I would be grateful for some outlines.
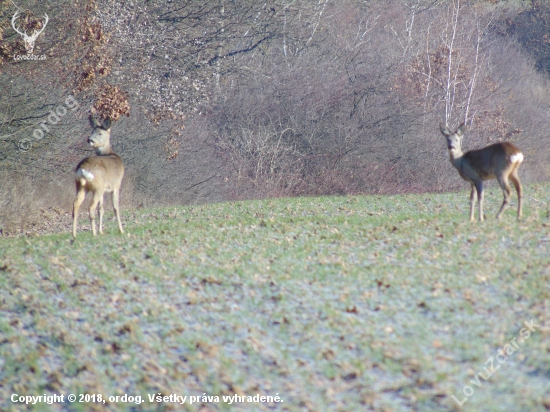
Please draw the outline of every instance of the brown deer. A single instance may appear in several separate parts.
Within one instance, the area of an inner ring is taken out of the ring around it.
[[[522,187],[517,172],[523,160],[523,154],[516,146],[509,142],[497,143],[478,150],[473,150],[463,153],[461,147],[465,125],[461,124],[457,130],[453,133],[441,123],[440,128],[441,132],[446,138],[450,161],[457,170],[462,178],[471,184],[470,207],[470,220],[474,221],[474,207],[477,193],[479,208],[479,220],[483,222],[483,181],[496,178],[503,191],[504,199],[496,218],[499,219],[508,205],[511,194],[509,179],[514,184],[518,197],[518,220],[522,215]]]
[[[99,233],[103,234],[102,225],[104,209],[103,204],[104,192],[113,192],[112,199],[116,215],[120,232],[124,233],[121,222],[119,210],[119,197],[121,184],[124,173],[124,166],[120,157],[114,153],[110,144],[110,130],[111,122],[108,118],[101,124],[90,115],[89,120],[94,132],[88,139],[88,143],[95,149],[96,154],[82,160],[77,166],[75,170],[76,196],[73,207],[73,237],[76,238],[78,215],[79,209],[89,191],[93,194],[89,210],[92,230],[94,237],[96,233],[95,219],[96,209],[99,204]]]

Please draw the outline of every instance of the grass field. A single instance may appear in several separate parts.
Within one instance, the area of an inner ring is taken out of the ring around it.
[[[110,211],[104,235],[93,239],[89,231],[80,231],[74,245],[68,232],[37,237],[0,238],[0,410],[63,410],[316,411],[550,411],[550,184],[526,186],[524,219],[515,220],[516,197],[500,223],[493,219],[503,199],[499,187],[487,189],[485,207],[488,221],[469,223],[469,201],[467,192],[400,196],[361,196],[283,199],[123,212],[126,234],[120,236]],[[11,402],[25,396],[76,394],[78,401],[53,404]],[[81,394],[96,395],[95,402],[79,402]],[[261,395],[272,403],[236,397]],[[149,395],[173,397],[150,403]],[[187,396],[183,405],[174,402],[174,396]],[[110,398],[125,395],[135,398]]]

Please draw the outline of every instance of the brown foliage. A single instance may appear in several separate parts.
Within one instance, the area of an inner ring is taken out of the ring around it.
[[[94,16],[93,13],[96,8],[95,1],[91,1],[86,5],[83,20],[79,27],[76,43],[76,49],[80,51],[84,51],[75,62],[73,71],[74,83],[73,87],[76,92],[80,92],[89,90],[94,87],[99,78],[107,76],[111,72],[112,58],[109,48],[105,46],[107,45],[110,36],[104,32],[103,28]]]
[[[118,120],[123,115],[129,116],[129,112],[130,108],[128,100],[128,95],[117,86],[108,84],[103,84],[96,92],[96,98],[94,102],[92,112],[97,114],[103,119],[108,118],[114,121]]]

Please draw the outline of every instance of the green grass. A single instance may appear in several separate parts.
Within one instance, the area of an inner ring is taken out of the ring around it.
[[[524,219],[515,220],[516,200],[498,223],[494,218],[502,198],[498,186],[487,189],[485,207],[488,219],[482,223],[468,221],[469,196],[465,192],[400,196],[361,196],[283,199],[123,212],[126,235],[120,235],[110,212],[104,235],[93,238],[90,232],[81,231],[73,245],[70,234],[0,239],[0,410],[153,410],[409,411],[439,411],[460,409],[451,396],[464,400],[463,388],[468,384],[474,391],[461,409],[471,411],[540,411],[550,408],[550,345],[548,321],[550,294],[550,184],[526,186]],[[11,394],[32,395],[55,394],[141,395],[145,403],[82,403],[28,406],[10,402]],[[512,338],[518,340],[525,321],[533,319],[539,326],[487,381],[479,377],[480,387],[470,382],[477,376]],[[220,397],[220,401],[179,405],[170,402],[150,403],[147,394]],[[246,403],[227,405],[222,395],[280,395],[282,403]]]

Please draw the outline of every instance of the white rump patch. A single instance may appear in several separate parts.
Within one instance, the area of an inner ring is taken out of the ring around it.
[[[523,161],[524,157],[522,153],[521,152],[516,154],[515,154],[510,157],[511,162],[514,163],[518,162],[521,163]]]
[[[83,177],[86,181],[91,182],[94,178],[95,176],[90,172],[82,168],[78,170],[76,174],[77,176],[77,178]]]
[[[90,172],[84,169],[80,169],[82,170],[82,175],[87,181],[91,182],[94,178],[95,176]]]

